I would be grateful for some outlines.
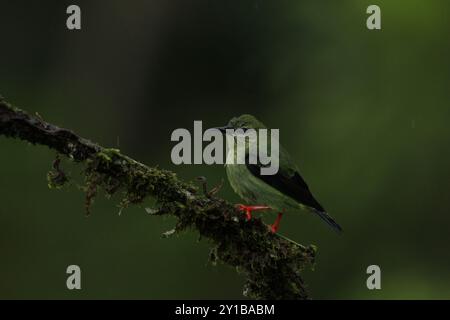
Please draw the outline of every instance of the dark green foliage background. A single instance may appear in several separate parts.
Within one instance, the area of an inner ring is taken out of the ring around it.
[[[82,8],[82,31],[70,32],[65,27],[67,1],[38,2],[2,0],[0,7],[0,93],[11,102],[52,122],[73,130],[105,146],[115,147],[144,163],[173,170],[188,181],[202,174],[214,185],[226,176],[222,166],[173,166],[170,160],[170,133],[178,127],[192,128],[193,120],[203,120],[206,126],[224,125],[232,116],[251,112],[272,128],[280,128],[282,143],[294,156],[313,192],[346,231],[338,236],[317,218],[306,214],[287,214],[280,232],[304,244],[315,243],[319,249],[316,270],[304,273],[313,298],[450,298],[450,178],[450,126],[450,60],[450,7],[448,1],[376,1],[382,10],[382,31],[368,31],[365,26],[367,1],[128,1],[76,1]],[[142,208],[132,207],[118,215],[118,199],[97,198],[89,218],[84,217],[84,195],[73,186],[61,191],[49,190],[45,179],[55,152],[0,137],[0,298],[241,298],[242,278],[228,267],[208,265],[209,244],[190,232],[166,240],[159,235],[172,227],[172,219],[148,216]],[[77,263],[82,269],[82,290],[76,292],[65,289],[66,266]],[[382,291],[366,290],[366,267],[376,263],[382,268]],[[235,202],[239,201],[226,183],[220,196]],[[66,162],[64,166],[81,185],[79,168]],[[268,223],[275,214],[267,214]]]

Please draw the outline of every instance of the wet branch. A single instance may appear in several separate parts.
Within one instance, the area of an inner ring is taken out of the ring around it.
[[[182,181],[172,172],[153,167],[149,167],[122,154],[119,150],[105,148],[81,137],[71,131],[44,121],[39,115],[33,116],[9,104],[0,97],[0,135],[23,140],[35,144],[44,145],[57,151],[58,155],[53,164],[53,170],[48,173],[49,187],[61,187],[69,180],[59,166],[60,160],[59,155],[63,155],[84,166],[86,201],[86,209],[88,213],[93,200],[101,188],[108,196],[120,192],[124,195],[120,204],[123,208],[133,204],[140,204],[150,198],[156,199],[156,208],[148,210],[151,214],[158,215],[170,214],[178,218],[174,230],[167,232],[166,236],[188,229],[196,230],[202,238],[208,238],[212,245],[210,259],[213,264],[222,263],[232,266],[245,276],[244,296],[256,299],[307,299],[308,297],[300,272],[305,268],[314,265],[315,251],[314,245],[305,247],[294,243],[285,238],[269,233],[267,227],[260,219],[246,220],[243,214],[231,204],[215,196],[217,190],[207,191],[205,186],[203,192],[191,184]]]

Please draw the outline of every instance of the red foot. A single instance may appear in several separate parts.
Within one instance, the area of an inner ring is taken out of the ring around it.
[[[283,215],[283,213],[278,213],[278,215],[275,221],[272,225],[269,225],[269,228],[272,233],[276,233],[278,231],[280,222]]]
[[[247,220],[250,220],[252,217],[251,212],[253,211],[262,210],[271,209],[270,207],[266,206],[248,206],[241,204],[237,204],[236,206],[239,210],[244,211],[245,211]]]

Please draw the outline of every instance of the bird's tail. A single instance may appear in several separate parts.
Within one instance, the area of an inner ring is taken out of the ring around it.
[[[336,231],[336,232],[341,233],[343,230],[339,224],[326,212],[324,211],[320,211],[316,209],[313,209],[314,212],[323,220]]]

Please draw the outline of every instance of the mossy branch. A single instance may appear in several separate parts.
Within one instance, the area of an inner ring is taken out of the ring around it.
[[[308,298],[300,273],[305,267],[313,266],[315,257],[315,246],[305,247],[292,242],[285,238],[269,232],[266,225],[258,218],[247,221],[242,213],[231,204],[208,193],[202,192],[191,184],[182,181],[172,172],[144,165],[124,155],[117,150],[104,148],[88,140],[82,138],[70,130],[64,129],[44,121],[39,115],[33,116],[24,111],[11,106],[0,97],[0,135],[23,140],[36,144],[45,145],[72,160],[85,165],[85,174],[86,208],[87,212],[99,189],[103,189],[108,195],[123,192],[122,208],[132,204],[139,204],[149,197],[156,199],[158,209],[150,210],[151,214],[160,215],[170,214],[177,218],[175,229],[167,235],[187,229],[194,229],[204,238],[208,238],[213,245],[210,256],[212,263],[223,263],[234,267],[246,277],[244,295],[250,298],[261,299],[304,299]],[[49,173],[49,185],[60,186],[69,180],[59,168],[59,155],[53,164],[54,170]]]

